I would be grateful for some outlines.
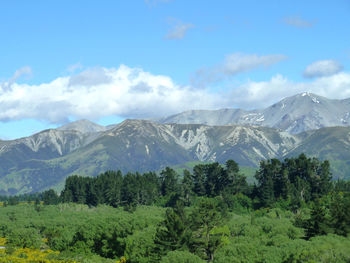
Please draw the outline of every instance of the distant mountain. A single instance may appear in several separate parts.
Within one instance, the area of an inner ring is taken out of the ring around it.
[[[233,159],[243,165],[256,166],[261,159],[274,157],[287,153],[289,149],[298,146],[299,138],[270,128],[260,127],[219,126],[168,124],[160,124],[149,121],[139,120],[127,120],[112,129],[95,134],[94,139],[77,131],[47,130],[29,137],[15,141],[1,142],[0,163],[1,168],[0,185],[0,194],[9,194],[39,191],[52,186],[62,184],[67,175],[76,174],[93,176],[110,169],[126,171],[141,171],[158,170],[168,166],[180,164],[191,161],[215,161],[224,162],[228,159]]]
[[[69,130],[73,130],[78,131],[82,133],[92,133],[104,131],[108,129],[104,126],[99,125],[88,120],[77,120],[79,121],[72,122],[58,128],[57,130],[62,130],[66,131]]]
[[[296,147],[288,152],[288,154],[284,157],[290,157],[298,155],[302,153],[319,158],[323,160],[329,160],[331,161],[333,173],[336,178],[345,178],[350,179],[350,127],[328,127],[320,129],[306,132],[298,135],[302,140],[300,144]]]
[[[177,166],[189,162],[224,162],[230,158],[244,166],[257,167],[261,160],[272,158],[286,158],[298,155],[303,152],[311,156],[330,160],[335,178],[350,178],[350,129],[349,124],[350,100],[330,100],[307,92],[283,100],[263,110],[248,111],[236,109],[226,109],[214,111],[189,111],[161,120],[162,123],[143,120],[127,120],[119,124],[105,127],[86,120],[77,121],[55,129],[45,130],[28,137],[7,141],[0,141],[0,194],[12,194],[36,192],[53,187],[57,189],[62,188],[66,177],[73,174],[88,176],[95,176],[107,170],[136,171],[158,171],[168,166]],[[325,126],[339,126],[321,128]]]
[[[350,99],[340,100],[329,99],[307,92],[286,98],[275,104],[265,109],[248,111],[239,109],[224,109],[211,111],[207,110],[196,110],[188,111],[158,120],[161,123],[175,123],[190,124],[190,123],[214,125],[230,125],[228,124],[262,126],[276,128],[295,134],[306,131],[325,127],[340,126],[350,126]]]

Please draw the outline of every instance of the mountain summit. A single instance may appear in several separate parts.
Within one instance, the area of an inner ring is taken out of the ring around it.
[[[88,120],[83,119],[73,122],[72,122],[58,128],[56,129],[65,131],[69,130],[73,130],[78,131],[82,133],[91,133],[105,131],[107,128],[104,126],[102,126]]]
[[[190,124],[192,123],[214,125],[228,125],[232,124],[239,125],[246,125],[263,126],[281,129],[290,133],[295,134],[310,130],[318,129],[323,127],[340,126],[350,126],[350,99],[339,100],[326,98],[312,93],[305,92],[291,97],[288,97],[273,105],[264,109],[256,110],[229,109],[211,110],[194,110],[184,112],[161,119],[159,123],[175,123]]]

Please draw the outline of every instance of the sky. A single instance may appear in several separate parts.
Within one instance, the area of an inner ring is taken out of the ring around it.
[[[95,1],[37,0],[33,1],[13,0],[1,0],[0,5],[0,121],[0,139],[6,140],[27,136],[44,129],[54,128],[79,119],[87,119],[103,125],[114,124],[129,118],[154,119],[193,109],[243,108],[250,109],[267,107],[286,97],[306,91],[330,98],[341,99],[350,97],[350,0],[273,1],[195,0],[103,0]]]

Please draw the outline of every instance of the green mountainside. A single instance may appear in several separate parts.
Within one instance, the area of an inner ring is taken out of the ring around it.
[[[272,128],[262,127],[228,125],[222,126],[210,126],[198,124],[163,124],[142,120],[127,120],[122,123],[104,131],[100,129],[91,133],[91,129],[73,130],[66,129],[46,130],[32,136],[11,141],[0,141],[0,195],[36,192],[50,188],[61,189],[64,181],[67,176],[74,174],[86,176],[95,176],[107,170],[120,170],[124,173],[130,171],[157,171],[169,166],[181,168],[185,168],[191,163],[216,161],[222,163],[229,159],[233,159],[242,166],[251,167],[249,181],[253,182],[254,167],[256,168],[261,160],[273,158],[281,159],[298,155],[303,152],[311,156],[331,160],[334,178],[349,178],[348,163],[350,152],[350,127],[325,128],[296,135],[291,135],[286,132]]]

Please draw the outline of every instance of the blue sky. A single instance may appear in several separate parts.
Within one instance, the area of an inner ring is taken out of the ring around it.
[[[214,109],[226,107],[257,108],[268,106],[284,97],[307,91],[332,98],[350,98],[350,1],[341,0],[327,1],[186,1],[179,0],[99,1],[30,1],[2,0],[0,4],[0,31],[2,36],[0,46],[0,138],[9,139],[26,136],[43,129],[56,127],[67,122],[83,118],[105,124],[115,123],[127,118],[155,118],[191,109]]]

